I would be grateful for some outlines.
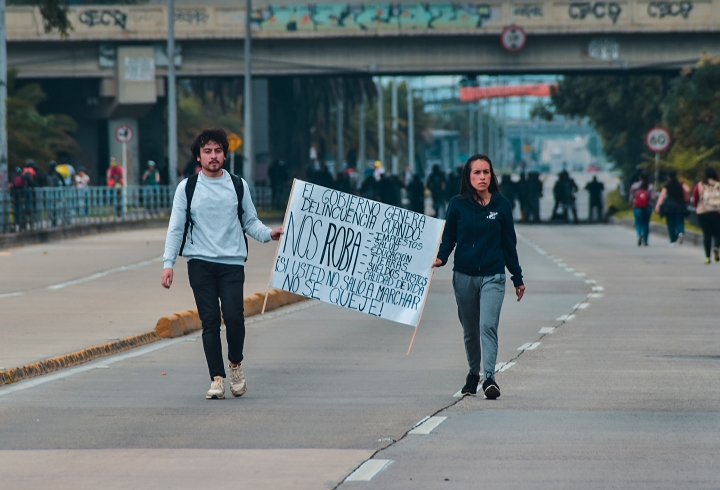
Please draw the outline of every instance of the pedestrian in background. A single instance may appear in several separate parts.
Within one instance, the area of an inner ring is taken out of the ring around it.
[[[148,168],[144,173],[142,177],[142,184],[153,187],[159,187],[161,179],[159,170],[157,169],[154,161],[150,160],[147,162]]]
[[[532,171],[528,173],[527,194],[527,203],[528,208],[527,215],[527,220],[530,222],[540,222],[540,200],[543,195],[543,182],[540,180],[538,172]]]
[[[201,166],[201,172],[180,182],[175,193],[163,258],[162,286],[169,289],[173,281],[173,269],[178,253],[186,258],[189,278],[202,324],[202,341],[212,384],[206,395],[206,399],[221,399],[225,397],[225,372],[220,331],[221,313],[226,327],[231,393],[235,396],[242,396],[248,388],[242,367],[245,332],[243,311],[244,265],[248,252],[244,233],[261,242],[279,239],[283,232],[282,227],[271,230],[259,220],[246,181],[222,169],[229,147],[226,132],[221,129],[205,129],[193,142],[190,150]]]
[[[589,195],[588,222],[597,221],[604,221],[603,212],[603,201],[602,196],[604,189],[604,184],[598,181],[597,176],[593,176],[592,180],[586,184],[585,189]]]
[[[629,199],[632,207],[637,238],[637,246],[643,245],[648,246],[649,230],[649,225],[654,199],[654,190],[652,184],[649,183],[648,175],[644,172],[638,173],[638,181],[631,185],[629,193]]]
[[[435,164],[432,168],[431,172],[427,179],[426,185],[431,194],[436,218],[445,218],[445,206],[446,188],[447,184],[445,176],[441,170],[439,165]]]
[[[705,254],[705,264],[711,264],[711,247],[715,262],[720,262],[720,183],[718,178],[718,174],[714,168],[709,167],[705,169],[702,181],[698,182],[693,190],[692,202],[695,207],[698,218],[703,234],[703,243]]]
[[[682,244],[684,235],[684,222],[687,211],[687,205],[690,200],[690,191],[687,185],[678,181],[676,170],[670,170],[667,174],[667,181],[665,186],[661,192],[655,207],[656,213],[666,218],[669,241],[671,246]]]
[[[420,214],[424,214],[425,202],[425,188],[420,174],[416,173],[411,180],[407,187],[408,198],[410,202],[410,210]]]
[[[517,241],[512,214],[512,208],[509,200],[500,194],[497,180],[489,157],[477,154],[469,158],[464,167],[460,194],[450,200],[446,222],[439,251],[433,266],[438,267],[445,265],[454,248],[453,284],[459,317],[463,329],[465,347],[469,370],[465,384],[461,390],[462,395],[476,395],[481,376],[481,357],[483,368],[482,394],[489,399],[500,397],[500,390],[494,376],[498,346],[498,324],[505,291],[505,267],[510,271],[518,302],[522,299],[525,289],[516,248]]]

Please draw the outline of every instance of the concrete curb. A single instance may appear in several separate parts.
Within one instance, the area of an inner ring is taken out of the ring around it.
[[[177,338],[199,330],[202,326],[197,309],[183,311],[161,317],[158,321],[154,330],[141,334],[60,356],[35,363],[0,371],[0,386],[13,383],[25,379],[53,372],[65,368],[88,362],[97,358],[114,354],[150,343],[165,338]],[[268,302],[266,312],[307,299],[302,296],[276,289],[271,289],[268,293]],[[265,295],[261,293],[257,293],[244,299],[245,318],[257,315],[261,313]]]

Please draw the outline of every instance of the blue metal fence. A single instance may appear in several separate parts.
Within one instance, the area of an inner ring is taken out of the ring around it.
[[[14,233],[68,226],[121,221],[133,221],[168,217],[171,210],[175,188],[168,186],[128,186],[124,188],[93,187],[79,188],[31,188],[0,191],[0,232],[5,233]],[[254,204],[258,210],[271,209],[271,193],[268,187],[256,187],[252,193]]]

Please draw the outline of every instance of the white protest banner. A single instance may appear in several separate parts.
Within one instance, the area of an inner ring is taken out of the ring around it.
[[[425,302],[431,274],[444,223],[440,220],[397,207],[384,204],[295,179],[286,213],[284,234],[280,243],[270,286],[339,306],[405,324],[417,326]]]

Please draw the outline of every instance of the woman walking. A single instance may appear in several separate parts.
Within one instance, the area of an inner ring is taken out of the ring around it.
[[[665,217],[668,231],[668,235],[671,246],[676,245],[681,245],[683,242],[684,230],[684,223],[687,203],[690,201],[689,195],[690,191],[686,184],[680,182],[677,177],[677,173],[674,169],[667,172],[667,182],[660,194],[655,210],[658,214]]]
[[[649,228],[649,224],[652,211],[652,204],[654,197],[653,185],[649,183],[649,179],[646,173],[641,172],[638,177],[639,180],[631,185],[629,193],[629,198],[633,209],[634,221],[637,237],[637,246],[648,245]]]
[[[482,388],[485,398],[494,399],[500,396],[500,389],[494,378],[498,344],[498,324],[505,291],[505,267],[510,271],[518,302],[522,299],[525,289],[516,249],[517,240],[512,215],[512,206],[509,200],[500,194],[497,179],[489,157],[477,154],[470,157],[463,168],[460,194],[450,200],[441,245],[433,267],[444,266],[455,247],[453,282],[459,318],[463,328],[466,354],[469,370],[465,385],[461,390],[462,395],[475,395],[483,372]],[[481,357],[484,368],[481,372]]]
[[[711,264],[711,247],[715,262],[720,262],[720,184],[716,170],[713,168],[709,167],[705,169],[702,181],[698,182],[693,191],[692,202],[695,207],[699,222],[703,232],[703,242],[705,254],[705,264]]]

